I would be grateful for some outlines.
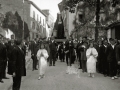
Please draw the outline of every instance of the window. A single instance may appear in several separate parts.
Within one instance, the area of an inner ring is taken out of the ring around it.
[[[33,11],[33,19],[35,19],[35,11]]]
[[[41,31],[39,30],[39,26],[38,23],[36,28],[37,32]]]
[[[39,18],[38,17],[39,17],[37,13],[37,22],[38,20],[39,22]]]
[[[32,25],[32,29],[35,29],[35,22],[33,22]]]
[[[41,34],[42,32],[42,26],[40,24],[40,30],[39,28]]]
[[[38,35],[36,35],[36,38],[38,38]]]
[[[32,33],[32,39],[34,39],[34,33]]]
[[[40,18],[40,24],[41,22],[41,16]]]
[[[83,18],[83,15],[81,14],[79,14],[79,20],[80,22]]]
[[[43,27],[44,25],[44,18],[43,20]]]
[[[47,29],[43,28],[43,34],[45,38],[46,36],[46,30]]]
[[[33,22],[31,20],[31,28],[33,28]]]

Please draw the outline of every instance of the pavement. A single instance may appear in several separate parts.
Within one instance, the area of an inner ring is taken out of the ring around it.
[[[12,84],[12,76],[7,74],[6,77],[10,78],[8,79],[3,79],[4,83],[0,83],[0,90],[9,90],[11,88]],[[27,69],[31,61],[31,52],[28,52],[28,55],[26,55],[26,67]],[[7,72],[7,71],[6,70],[6,72]]]
[[[45,78],[44,78],[40,80],[38,80],[38,70],[32,71],[32,61],[30,64],[27,69],[27,76],[25,77],[23,77],[21,85],[21,90],[120,90],[120,79],[113,80],[112,81],[110,77],[104,77],[102,74],[96,73],[94,78],[90,78],[87,73],[82,73],[81,69],[80,72],[80,78],[78,78],[78,74],[66,74],[66,71],[67,67],[65,62],[60,62],[59,59],[56,63],[56,66],[52,66],[50,67],[48,66],[45,74]],[[78,66],[79,65],[75,64],[75,67],[78,68]]]

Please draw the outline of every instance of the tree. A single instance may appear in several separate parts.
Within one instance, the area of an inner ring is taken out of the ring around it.
[[[4,14],[0,13],[0,25],[1,27],[4,20]]]
[[[8,12],[6,12],[5,17],[3,21],[2,27],[5,28],[11,28],[12,25],[14,27],[18,25],[17,19],[15,15],[10,11]]]
[[[19,15],[17,11],[15,13],[16,18],[17,16],[18,25],[17,29],[16,34],[18,37],[18,38],[22,38],[23,26],[23,22],[20,15]],[[28,26],[26,22],[24,22],[24,37],[25,35],[24,39],[26,39],[29,35],[29,31]]]
[[[28,26],[26,22],[24,22],[24,39],[27,39],[29,36],[29,31]]]
[[[15,32],[18,25],[18,22],[16,16],[10,11],[8,12],[6,12],[4,19],[2,23],[2,27],[5,28],[9,28],[15,35],[16,36],[17,36]]]
[[[22,38],[22,33],[23,29],[22,31],[23,27],[22,29],[23,25],[22,22],[23,24],[23,22],[20,15],[19,15],[17,11],[16,10],[15,15],[16,16],[18,23],[18,27],[16,29],[15,33],[17,36],[17,38]]]
[[[16,11],[14,15],[11,11],[8,12],[6,12],[5,17],[3,21],[2,26],[4,28],[8,28],[13,31],[14,35],[15,33],[16,38],[22,38],[23,26],[23,22],[20,15],[19,15],[17,11]],[[24,39],[26,39],[29,35],[29,31],[28,26],[26,22],[24,22],[24,32],[25,36]]]

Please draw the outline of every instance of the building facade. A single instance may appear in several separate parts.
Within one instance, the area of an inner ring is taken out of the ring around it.
[[[15,37],[15,35],[10,29],[6,28],[4,29],[0,27],[0,35],[8,39],[10,39],[13,37],[10,37],[14,35]]]
[[[94,39],[98,38],[99,39],[102,37],[112,38],[119,39],[120,41],[120,29],[119,31],[120,25],[120,4],[119,0],[100,0],[100,11],[98,12],[96,12],[97,7],[96,9],[95,1],[93,4],[92,0],[89,0],[89,2],[87,2],[83,0],[81,0],[78,4],[77,2],[75,13],[76,13],[74,22],[75,28],[74,27],[75,31],[76,34],[72,35],[75,36],[81,37],[86,36]],[[70,3],[66,3],[70,5],[72,4]],[[61,5],[64,7],[64,5],[67,5],[65,4]],[[97,17],[98,15],[99,17],[99,18]],[[65,0],[67,1],[69,0]],[[97,31],[98,29],[98,33]],[[96,36],[97,34],[97,38]]]
[[[24,20],[27,24],[30,32],[29,38],[27,39],[31,40],[35,38],[46,37],[48,37],[46,33],[47,32],[46,29],[46,16],[47,18],[46,13],[45,15],[43,11],[42,13],[42,10],[31,1],[25,0],[23,4],[23,0],[0,0],[1,7],[0,12],[2,12],[4,14],[9,11],[12,11],[14,13],[17,11],[21,17],[23,21]]]
[[[107,29],[106,27],[107,33],[107,38],[112,38],[120,40],[120,29],[119,31],[120,27],[120,3],[118,3],[115,7],[111,7],[111,4],[109,7],[110,14],[109,17],[110,18],[107,24]]]
[[[45,10],[41,10],[47,15],[46,19],[46,23],[48,28],[49,33],[49,37],[53,36],[52,35],[53,30],[54,26],[54,17],[52,15],[50,10],[46,9]]]
[[[61,14],[64,26],[64,31],[66,39],[69,39],[67,38],[71,37],[71,35],[75,28],[74,24],[73,24],[75,17],[76,14],[74,13],[69,12],[69,10],[65,10],[64,7],[64,2],[65,4],[64,0],[58,4],[59,9]]]
[[[47,37],[46,34],[46,15],[41,11],[43,10],[41,10],[32,2],[30,2],[30,18],[29,16],[30,20],[30,35],[31,39],[43,37]]]

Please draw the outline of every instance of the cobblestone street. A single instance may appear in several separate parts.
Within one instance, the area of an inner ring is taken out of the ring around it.
[[[80,79],[76,74],[66,74],[66,71],[67,67],[65,63],[61,62],[59,60],[56,62],[56,66],[53,66],[49,67],[49,65],[46,71],[45,78],[44,78],[40,80],[38,80],[38,70],[34,71],[32,71],[32,64],[30,64],[27,70],[27,76],[23,78],[22,84],[21,86],[21,90],[119,90],[120,88],[120,79],[115,80],[111,80],[111,78],[109,77],[104,77],[104,76],[100,74],[96,74],[94,78],[90,78],[87,73],[82,73],[81,71],[80,75]]]

